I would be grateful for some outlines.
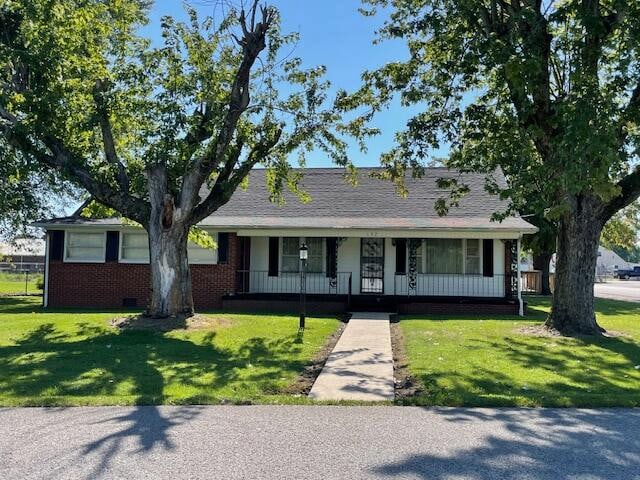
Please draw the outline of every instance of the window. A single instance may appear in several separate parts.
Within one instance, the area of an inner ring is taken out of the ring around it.
[[[87,262],[105,262],[105,232],[92,233],[80,232],[71,232],[67,231],[66,235],[65,250],[65,261]]]
[[[145,233],[123,233],[121,235],[121,249],[120,258],[123,263],[149,263],[149,254],[148,235]],[[196,244],[189,242],[188,247],[188,256],[190,264],[213,264],[217,263],[217,250],[204,248]]]
[[[141,263],[149,263],[149,253],[148,236],[143,233],[123,233],[121,235],[121,251],[120,258],[122,262]]]
[[[283,237],[282,248],[282,263],[281,268],[283,272],[299,272],[299,249],[300,245],[298,237]]]
[[[300,238],[298,237],[283,237],[282,242],[282,259],[281,268],[283,272],[300,272],[299,248],[304,242],[308,249],[307,272],[314,273],[319,273],[323,272],[324,264],[324,245],[323,238],[317,237]]]
[[[188,244],[188,258],[190,264],[213,264],[217,263],[217,250],[202,247],[194,243],[190,242]],[[215,238],[215,234],[211,235]]]
[[[307,271],[313,273],[323,273],[323,239],[318,237],[308,237],[305,241],[308,248],[308,254]]]
[[[425,259],[425,273],[448,274],[463,274],[463,241],[460,239],[425,239],[423,244]]]
[[[476,239],[466,239],[466,244],[465,274],[481,274],[480,247],[480,240]]]

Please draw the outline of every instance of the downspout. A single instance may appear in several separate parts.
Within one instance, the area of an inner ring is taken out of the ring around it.
[[[45,231],[45,263],[44,280],[43,303],[44,308],[48,307],[48,300],[49,278],[49,266],[50,244],[50,236],[49,231]]]
[[[521,235],[517,240],[517,294],[519,305],[519,316],[524,316],[524,309],[522,295],[522,288],[521,269],[521,265],[520,261],[521,255]]]

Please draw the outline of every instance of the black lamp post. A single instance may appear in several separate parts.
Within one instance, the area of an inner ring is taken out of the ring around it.
[[[303,243],[300,247],[299,252],[299,257],[301,262],[300,277],[300,307],[301,309],[299,321],[299,330],[304,330],[305,326],[306,308],[306,270],[308,255],[308,250],[307,245]]]

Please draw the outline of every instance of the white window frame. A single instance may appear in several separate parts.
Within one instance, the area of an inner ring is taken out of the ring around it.
[[[298,250],[302,244],[306,244],[307,238],[318,238],[322,239],[321,243],[322,259],[322,270],[317,272],[311,272],[307,269],[307,274],[314,274],[318,275],[322,274],[326,274],[326,242],[325,237],[308,237],[304,236],[298,237],[280,237],[279,246],[279,272],[282,274],[291,274],[300,275],[300,268],[299,251],[298,254],[298,271],[283,271],[283,264],[284,238],[298,238]]]
[[[130,231],[119,231],[119,247],[118,262],[125,264],[150,264],[150,253],[149,256],[149,260],[143,260],[125,259],[123,256],[123,244],[124,246],[123,237],[125,235],[139,235],[147,237],[147,246],[148,244],[148,235],[146,232]]]
[[[463,262],[462,267],[462,273],[456,275],[469,275],[482,276],[484,270],[482,248],[483,250],[483,239],[473,238],[463,238],[462,241]],[[479,243],[479,273],[467,273],[466,269],[467,253],[467,240],[477,240]],[[426,272],[426,259],[424,242],[425,244],[425,239],[420,239],[420,246],[422,254],[420,260],[421,265],[417,265],[418,274],[431,275],[446,275],[448,274],[432,273]],[[409,249],[407,244],[406,263],[408,269],[409,263]],[[493,241],[492,246],[493,248]]]
[[[218,265],[219,252],[218,248],[213,250],[213,259],[205,261],[200,260],[198,261],[193,261],[189,258],[189,265]],[[219,238],[219,232],[215,231],[216,232],[208,231],[206,232],[213,238],[217,245],[218,244]],[[189,244],[192,242],[188,242],[187,249],[189,252]]]
[[[107,231],[95,230],[86,230],[82,229],[72,230],[65,230],[63,256],[63,263],[106,263],[106,245]],[[69,234],[97,234],[102,232],[102,252],[101,259],[83,259],[71,258],[68,256]]]
[[[484,258],[483,251],[483,242],[481,239],[472,238],[468,239],[464,239],[463,243],[464,251],[464,256],[463,271],[465,275],[470,275],[483,276],[483,256]],[[478,273],[467,273],[466,269],[467,269],[467,240],[476,240],[478,243],[479,270]],[[492,242],[492,249],[493,247],[493,240]]]
[[[123,250],[123,236],[128,234],[137,235],[143,235],[148,237],[148,233],[144,233],[135,231],[120,231],[119,248],[119,263],[128,264],[149,264],[151,260],[139,260],[125,259],[122,254]],[[203,260],[193,261],[189,258],[189,265],[218,265],[218,250],[217,248],[213,250],[213,259],[204,261]],[[218,232],[206,232],[212,236],[217,244],[218,240]],[[189,250],[191,242],[188,242],[187,249]]]

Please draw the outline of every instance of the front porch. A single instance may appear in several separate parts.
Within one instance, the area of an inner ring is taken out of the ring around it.
[[[236,310],[283,311],[298,311],[301,292],[306,292],[308,309],[320,312],[343,312],[353,310],[374,310],[404,313],[518,313],[518,282],[516,243],[513,239],[475,238],[437,238],[433,239],[376,237],[286,237],[247,236],[239,238],[239,269],[236,273],[236,290],[222,299],[224,308]],[[304,267],[298,257],[301,244],[308,245],[309,258]]]

